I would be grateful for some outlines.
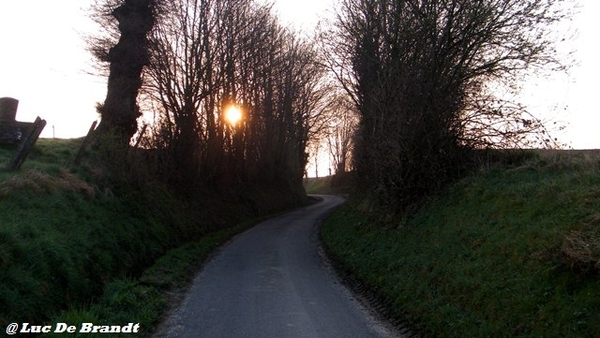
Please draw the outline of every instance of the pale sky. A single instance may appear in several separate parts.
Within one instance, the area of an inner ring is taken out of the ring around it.
[[[0,97],[9,96],[20,100],[16,120],[33,122],[38,115],[48,122],[41,137],[52,137],[54,128],[56,137],[65,138],[84,136],[92,123],[97,117],[95,110],[95,103],[103,100],[105,93],[105,80],[85,74],[93,70],[90,56],[86,51],[82,36],[90,25],[83,9],[88,7],[90,0],[61,0],[57,1],[37,0],[0,0]]]
[[[17,121],[33,121],[37,115],[49,122],[41,137],[70,138],[84,136],[94,120],[98,119],[95,109],[95,103],[103,101],[106,88],[105,79],[86,74],[93,71],[91,58],[81,37],[91,29],[85,10],[93,0],[0,0],[0,97],[9,96],[20,100]],[[557,135],[561,141],[576,149],[591,148],[600,148],[600,134],[596,130],[600,121],[600,113],[597,101],[598,87],[595,82],[600,76],[600,67],[596,53],[597,36],[600,31],[600,2],[595,0],[581,0],[583,10],[573,20],[571,30],[578,29],[578,36],[564,42],[563,48],[576,50],[575,58],[581,63],[571,70],[569,76],[557,74],[551,78],[526,85],[527,92],[524,96],[534,103],[531,108],[532,112],[545,120],[567,124],[567,130]],[[281,16],[283,22],[298,26],[308,33],[317,22],[319,17],[326,16],[330,11],[332,0],[277,0],[274,8]]]

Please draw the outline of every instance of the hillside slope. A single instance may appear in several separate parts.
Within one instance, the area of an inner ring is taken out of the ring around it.
[[[430,201],[413,217],[407,220],[394,218],[381,225],[381,220],[390,218],[367,207],[365,201],[356,201],[340,209],[323,227],[322,236],[327,249],[346,271],[358,278],[387,308],[391,317],[409,322],[426,336],[445,337],[600,337],[600,154],[594,151],[537,151],[531,160],[515,165],[492,165],[460,181]]]
[[[258,217],[292,207],[292,201],[282,191],[254,190],[219,192],[206,189],[191,196],[179,196],[160,181],[129,180],[127,176],[115,178],[106,174],[99,162],[84,160],[80,166],[71,165],[82,140],[40,139],[20,171],[14,172],[0,171],[0,304],[9,304],[0,308],[0,323],[42,323],[69,322],[77,325],[86,322],[108,325],[132,322],[141,323],[142,331],[147,334],[159,318],[168,300],[164,296],[171,287],[177,287],[188,280],[211,250],[237,233],[251,226]],[[0,166],[4,167],[15,149],[0,147]]]

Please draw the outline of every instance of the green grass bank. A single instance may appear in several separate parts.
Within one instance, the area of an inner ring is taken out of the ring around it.
[[[176,195],[166,186],[157,182],[133,183],[126,180],[107,178],[101,167],[86,159],[77,167],[71,165],[83,140],[40,139],[19,172],[0,171],[0,305],[0,325],[2,329],[10,323],[29,323],[39,325],[53,325],[58,322],[80,325],[86,321],[99,325],[124,325],[130,322],[140,323],[141,336],[148,336],[170,303],[169,292],[186,284],[212,250],[236,234],[253,225],[261,216],[289,208],[291,203],[278,191],[252,191],[221,193],[207,190],[187,198]],[[0,166],[5,167],[14,152],[13,148],[0,148]]]
[[[593,151],[533,151],[524,162],[499,165],[487,165],[478,172],[456,183],[431,200],[410,218],[391,217],[382,210],[375,211],[367,201],[356,199],[339,209],[322,228],[322,237],[327,250],[346,272],[358,278],[365,287],[373,292],[393,318],[407,322],[425,337],[600,337],[600,153]]]

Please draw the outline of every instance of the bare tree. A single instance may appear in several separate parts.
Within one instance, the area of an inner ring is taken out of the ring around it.
[[[328,130],[327,142],[329,153],[336,175],[346,173],[350,168],[352,151],[355,133],[358,125],[358,115],[355,108],[344,93],[340,93],[333,101],[330,121]]]
[[[146,73],[145,97],[152,102],[159,112],[157,124],[156,141],[168,149],[174,172],[178,173],[179,179],[192,184],[198,174],[198,168],[206,142],[208,129],[212,127],[213,137],[217,129],[213,116],[215,107],[206,109],[210,97],[215,95],[220,89],[221,78],[213,74],[218,74],[217,55],[217,46],[214,40],[220,29],[218,19],[221,14],[215,0],[168,1],[161,2],[161,14],[158,22],[151,35],[151,49],[150,66]],[[214,149],[222,149],[220,145]]]
[[[478,147],[517,145],[528,139],[522,136],[542,131],[540,122],[533,118],[520,106],[507,104],[487,90],[492,82],[513,85],[529,67],[541,67],[558,64],[554,58],[551,39],[544,33],[547,27],[562,18],[559,1],[543,0],[522,1],[518,0],[400,0],[343,0],[336,27],[329,37],[330,67],[354,101],[361,116],[355,152],[355,168],[364,187],[388,200],[403,206],[440,187],[466,169],[468,150]]]

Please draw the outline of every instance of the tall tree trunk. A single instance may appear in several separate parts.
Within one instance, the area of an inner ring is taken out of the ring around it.
[[[137,118],[141,115],[137,102],[137,96],[142,83],[141,76],[143,68],[149,63],[148,52],[148,42],[147,35],[154,25],[154,0],[124,0],[122,4],[114,10],[112,14],[119,23],[120,38],[117,44],[111,48],[109,53],[110,71],[105,102],[98,108],[102,119],[98,130],[98,134],[113,134],[118,140],[127,144],[137,129]]]

